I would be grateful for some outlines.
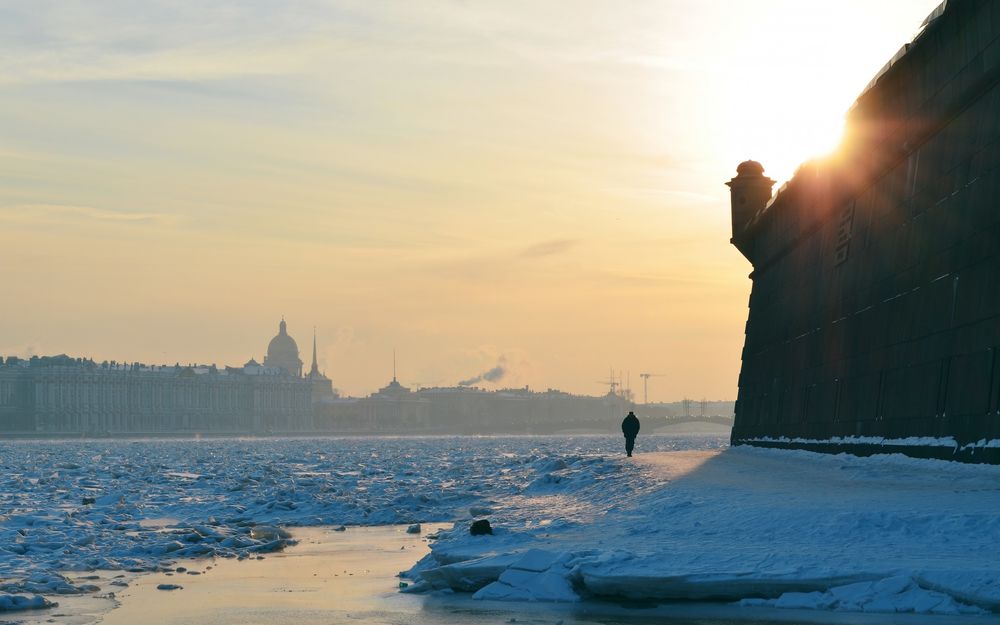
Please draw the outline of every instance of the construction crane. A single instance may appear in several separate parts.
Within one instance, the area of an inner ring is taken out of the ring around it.
[[[643,379],[644,391],[644,404],[648,405],[648,381],[650,377],[665,377],[666,374],[652,373],[640,373],[639,376]]]
[[[609,378],[596,382],[609,387],[609,396],[616,397],[631,403],[634,396],[630,386],[630,372],[623,370],[615,371],[613,368],[609,370]]]
[[[606,380],[599,380],[594,383],[598,384],[611,387],[613,393],[613,389],[617,386],[617,382],[610,382]]]
[[[597,381],[598,384],[602,384],[609,387],[609,395],[613,396],[618,394],[618,389],[621,383],[613,377],[615,376],[611,376],[608,380],[603,380]]]

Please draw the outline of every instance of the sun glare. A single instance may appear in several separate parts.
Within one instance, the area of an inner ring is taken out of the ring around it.
[[[823,157],[835,151],[839,145],[844,133],[845,121],[843,112],[825,111],[815,106],[815,114],[787,118],[777,121],[769,137],[767,149],[770,175],[782,182],[790,178],[801,164],[812,159]]]
[[[769,176],[781,182],[788,180],[803,162],[829,154],[837,148],[843,136],[845,124],[844,107],[838,110],[822,100],[822,93],[812,102],[800,94],[772,92],[771,97],[751,102],[730,116],[728,137],[732,164],[751,157],[765,165]]]
[[[761,161],[769,175],[780,182],[788,180],[802,162],[828,154],[837,148],[844,133],[846,112],[867,83],[896,50],[911,38],[918,21],[902,19],[893,11],[872,9],[867,20],[857,21],[857,12],[836,10],[818,12],[808,3],[789,3],[774,6],[769,14],[758,22],[763,30],[775,36],[762,38],[753,33],[734,31],[727,47],[717,107],[719,118],[727,121],[724,131],[725,148],[718,151],[729,155],[729,168],[746,157]],[[851,45],[845,45],[845,33],[853,33]]]

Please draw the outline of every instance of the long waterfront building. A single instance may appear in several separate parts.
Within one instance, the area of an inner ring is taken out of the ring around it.
[[[27,432],[102,435],[178,432],[263,433],[313,430],[312,384],[308,379],[296,378],[273,371],[258,371],[251,367],[219,369],[207,366],[149,366],[137,364],[98,363],[63,356],[19,360],[10,358],[0,368],[0,429]]]
[[[318,370],[314,337],[312,370],[303,378],[297,344],[288,334],[286,322],[282,318],[277,335],[270,341],[263,366],[252,359],[241,367],[217,367],[213,365],[160,366],[131,363],[103,362],[65,356],[0,359],[0,431],[47,434],[98,435],[183,433],[256,434],[291,433],[315,430],[314,405],[334,397],[331,381]]]

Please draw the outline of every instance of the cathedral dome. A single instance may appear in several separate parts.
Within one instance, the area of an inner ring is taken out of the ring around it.
[[[287,325],[282,317],[279,327],[279,333],[270,341],[264,361],[265,366],[281,368],[287,373],[297,377],[301,376],[302,365],[296,341],[287,333]]]
[[[282,319],[279,325],[279,333],[271,339],[267,351],[268,357],[287,356],[298,358],[299,354],[297,344],[293,338],[287,334],[287,323]]]

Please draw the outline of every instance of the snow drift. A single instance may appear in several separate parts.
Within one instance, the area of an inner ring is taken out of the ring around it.
[[[744,605],[849,611],[971,614],[1000,609],[1000,556],[993,547],[1000,538],[1000,488],[1000,467],[913,459],[897,455],[862,458],[743,447],[725,450],[647,454],[632,458],[569,457],[535,463],[540,476],[491,515],[496,535],[472,537],[463,524],[441,534],[429,554],[407,574],[417,582],[409,591],[445,589],[475,593],[474,598],[531,601],[574,601],[590,597],[671,600],[737,601]]]

